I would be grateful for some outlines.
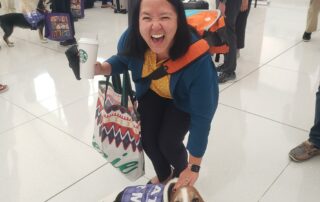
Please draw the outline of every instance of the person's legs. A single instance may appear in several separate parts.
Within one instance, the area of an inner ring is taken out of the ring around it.
[[[291,150],[289,153],[289,157],[294,161],[299,162],[307,160],[315,156],[320,154],[320,85],[316,94],[316,100],[315,119],[314,124],[310,131],[309,136],[309,140],[305,141]]]
[[[247,10],[243,12],[239,12],[238,16],[236,20],[236,26],[235,31],[236,29],[237,43],[237,49],[241,49],[244,48],[245,40],[245,34],[247,22],[247,19],[250,11],[251,5],[252,0],[249,0],[248,3],[249,3],[248,8]]]
[[[316,31],[317,27],[318,20],[318,16],[320,8],[320,0],[310,0],[310,3],[308,11],[307,19],[307,23],[305,32],[310,33]]]
[[[219,74],[219,83],[224,83],[230,80],[236,79],[235,78],[235,72],[237,64],[237,58],[236,54],[237,50],[237,41],[235,29],[236,19],[240,11],[241,1],[242,0],[234,0],[232,1],[227,1],[226,6],[225,14],[226,16],[225,20],[226,24],[226,29],[229,45],[229,51],[225,56],[224,65],[223,63],[223,68],[219,68],[222,70]]]
[[[171,173],[171,168],[169,163],[163,155],[160,150],[158,141],[158,137],[160,129],[162,124],[165,106],[168,99],[162,98],[155,93],[150,90],[139,100],[139,104],[138,111],[140,113],[141,121],[141,135],[143,148],[146,154],[150,159],[153,165],[158,178],[160,182],[166,180]]]
[[[58,12],[64,13],[68,13],[70,17],[71,30],[73,35],[73,38],[59,43],[61,44],[59,45],[68,46],[66,45],[71,45],[76,43],[75,37],[74,19],[72,13],[71,14],[71,9],[70,0],[53,0],[52,3],[52,12],[55,12],[60,13]]]
[[[69,13],[70,17],[71,28],[73,33],[73,38],[76,38],[74,37],[75,35],[75,31],[74,22],[74,18],[71,11],[71,4],[70,0],[62,0],[64,3],[65,12],[68,13]]]
[[[190,115],[187,113],[180,110],[175,106],[173,102],[167,105],[162,123],[163,123],[161,127],[160,133],[158,137],[158,142],[161,152],[170,164],[174,168],[174,172],[172,177],[179,177],[180,173],[187,167],[188,161],[188,155],[187,151],[183,142],[185,136],[188,131],[190,124]]]
[[[320,148],[320,85],[316,94],[316,102],[315,113],[315,117],[314,124],[310,131],[309,136],[309,141],[315,145],[319,148]]]
[[[8,2],[7,1],[9,12],[12,13],[16,12],[15,4],[15,0],[7,0]]]

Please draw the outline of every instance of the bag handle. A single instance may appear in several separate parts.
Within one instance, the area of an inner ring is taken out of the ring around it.
[[[116,93],[121,94],[121,106],[128,108],[128,97],[130,97],[130,101],[132,102],[132,105],[134,105],[135,98],[134,96],[134,92],[132,89],[130,75],[128,71],[125,71],[123,74],[122,83],[120,75],[106,76],[106,86],[104,103],[106,103],[107,93],[108,86],[110,86],[111,84],[109,81],[111,76],[111,79],[113,89]]]

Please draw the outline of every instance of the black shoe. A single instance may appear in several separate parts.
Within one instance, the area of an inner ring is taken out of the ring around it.
[[[65,41],[61,42],[60,43],[61,46],[67,46],[77,44],[77,42],[75,38],[71,39],[69,39]]]
[[[217,72],[223,72],[225,67],[224,64],[222,64],[216,67]]]
[[[305,32],[304,33],[302,39],[303,37],[303,41],[307,42],[310,41],[311,37],[311,33]]]
[[[219,72],[218,79],[219,84],[225,83],[229,81],[235,80],[236,76],[235,72],[229,73],[223,72]]]

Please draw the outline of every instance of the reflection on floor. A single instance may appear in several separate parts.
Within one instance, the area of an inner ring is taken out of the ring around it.
[[[308,132],[313,122],[315,98],[320,76],[320,33],[315,31],[310,42],[302,42],[301,38],[305,27],[308,0],[273,0],[269,6],[260,6],[252,9],[248,20],[246,47],[242,50],[238,63],[236,82],[220,86],[220,95],[219,106],[213,122],[208,149],[205,156],[197,186],[206,201],[227,202],[299,202],[303,201],[314,202],[319,201],[320,177],[320,157],[304,163],[293,163],[288,158],[288,151],[308,137]],[[144,184],[154,173],[149,161],[146,166],[146,176],[135,182],[129,182],[110,166],[91,146],[97,89],[97,81],[102,77],[91,80],[75,80],[64,56],[65,48],[52,41],[46,44],[41,43],[36,32],[17,28],[11,38],[15,43],[15,47],[9,49],[1,40],[0,61],[0,82],[8,84],[11,89],[0,96],[0,201],[11,202],[23,202],[64,201],[91,202],[103,199],[111,201],[114,196],[127,185],[136,184]],[[127,15],[113,13],[112,9],[103,9],[97,4],[94,9],[86,10],[86,18],[76,22],[76,37],[94,37],[98,34],[100,46],[98,56],[105,58],[115,53],[117,39],[127,26]]]

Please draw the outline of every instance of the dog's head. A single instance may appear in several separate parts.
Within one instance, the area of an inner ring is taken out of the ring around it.
[[[164,202],[204,202],[203,198],[201,196],[196,188],[192,186],[184,186],[174,191],[173,189],[175,184],[177,181],[177,179],[173,179],[172,181],[171,179],[165,187],[164,194],[163,196]]]

